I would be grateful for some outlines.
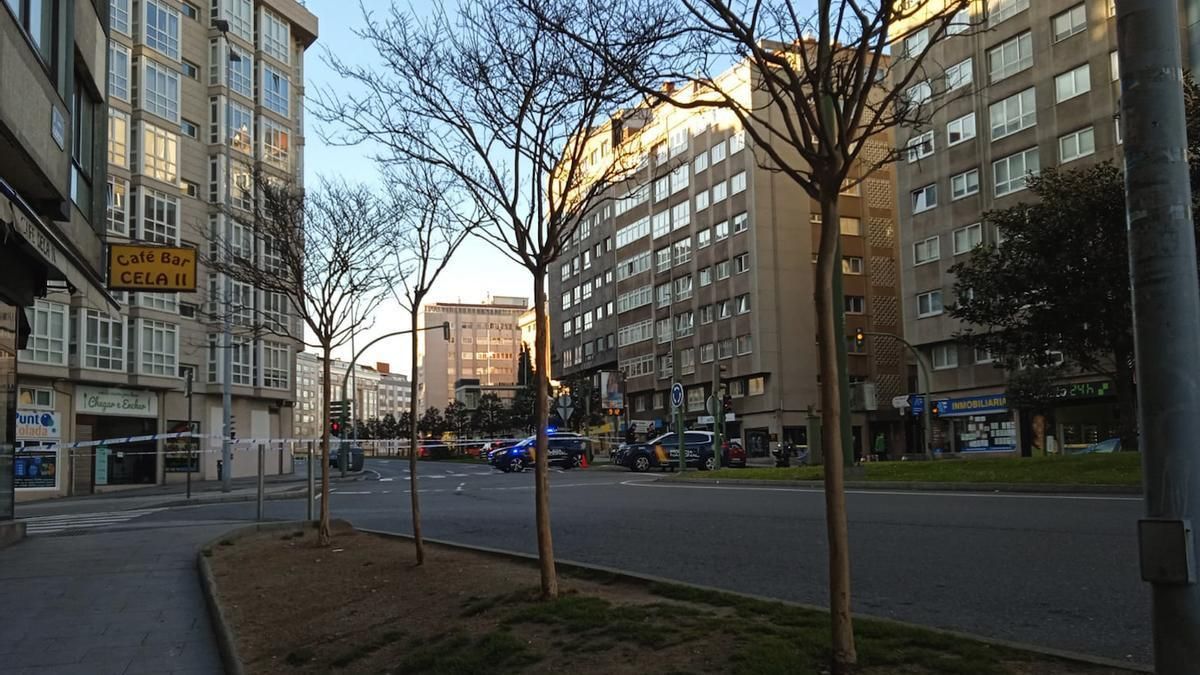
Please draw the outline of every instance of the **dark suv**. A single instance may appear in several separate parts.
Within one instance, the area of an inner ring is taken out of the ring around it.
[[[646,443],[623,444],[613,454],[612,463],[626,467],[636,472],[644,472],[656,467],[669,470],[673,470],[678,467],[679,460],[678,449],[678,436],[674,433],[666,433]],[[716,468],[717,461],[712,450],[713,437],[711,432],[697,431],[684,431],[684,440],[685,460],[688,467],[704,470],[712,470]]]
[[[575,433],[555,432],[549,434],[547,460],[550,465],[569,469],[582,466],[588,445],[588,439]],[[489,461],[495,467],[506,472],[520,472],[534,465],[534,451],[536,447],[536,437],[530,437],[509,448],[493,453]]]

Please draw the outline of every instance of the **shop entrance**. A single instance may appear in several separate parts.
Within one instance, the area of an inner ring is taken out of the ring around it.
[[[116,444],[96,447],[96,485],[108,485],[154,484],[157,476],[157,444],[154,440],[136,443]],[[96,440],[154,434],[156,423],[154,419],[107,416],[93,416],[90,422],[93,426],[93,436]],[[80,416],[80,423],[86,423],[84,416]]]

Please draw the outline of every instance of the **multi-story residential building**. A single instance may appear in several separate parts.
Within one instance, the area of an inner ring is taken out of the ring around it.
[[[355,419],[364,421],[382,418],[386,413],[383,408],[382,397],[385,375],[375,368],[356,363],[353,371],[349,371],[349,362],[334,358],[330,363],[332,401],[352,399]],[[322,420],[323,410],[323,360],[312,352],[303,352],[297,355],[295,398],[296,402],[295,423],[295,434],[297,438],[308,439],[320,438],[326,420]]]
[[[105,4],[110,36],[87,46],[107,56],[106,85],[94,111],[108,131],[94,136],[107,139],[106,165],[89,175],[93,193],[107,198],[106,217],[96,220],[107,241],[190,246],[213,255],[229,214],[233,216],[231,249],[269,266],[273,249],[245,225],[254,201],[252,174],[302,184],[304,53],[317,37],[317,18],[292,0],[112,0]],[[53,293],[27,311],[33,331],[29,347],[20,353],[23,409],[59,415],[61,440],[80,442],[184,430],[191,427],[207,437],[200,443],[199,477],[215,478],[222,431],[222,359],[231,358],[234,432],[237,437],[291,438],[296,341],[254,333],[249,327],[268,322],[299,329],[299,320],[288,315],[285,298],[233,283],[234,347],[228,354],[220,346],[220,277],[202,267],[196,293],[119,293],[120,313],[110,315]],[[81,494],[114,486],[182,480],[188,462],[175,443],[150,441],[79,454],[49,494]],[[254,452],[234,452],[233,475],[250,475],[257,469]],[[188,372],[193,378],[191,407],[183,391]],[[217,31],[217,20],[228,21],[228,36]],[[32,3],[40,7],[67,3]]]
[[[322,430],[322,390],[321,386],[322,374],[321,360],[313,352],[301,352],[296,355],[295,402],[293,417],[293,433],[296,438],[305,439],[312,439],[320,437]]]
[[[37,388],[26,385],[26,375],[37,369],[24,358],[30,354],[66,355],[78,342],[67,334],[67,317],[77,311],[108,317],[119,309],[104,287],[102,271],[105,212],[102,187],[105,173],[105,44],[108,32],[108,3],[103,0],[73,2],[5,2],[0,9],[0,265],[0,362],[0,464],[0,546],[23,530],[13,520],[14,500],[40,494],[57,494],[69,475],[66,451],[39,451],[38,446],[65,440],[64,422],[70,407],[56,408],[72,389],[59,383]],[[48,294],[60,301],[60,309],[46,313],[39,298]],[[54,342],[44,336],[56,328]]]
[[[518,320],[530,305],[527,298],[497,296],[479,304],[439,302],[422,305],[418,318],[419,327],[435,326],[445,323],[450,324],[450,341],[446,341],[438,331],[419,331],[418,355],[419,369],[418,390],[419,410],[434,407],[441,408],[455,400],[455,384],[460,379],[478,379],[481,385],[510,385],[516,383],[517,363],[522,343]]]
[[[390,364],[382,362],[377,362],[375,368],[379,374],[378,393],[378,411],[380,418],[391,415],[398,419],[402,414],[410,411],[411,405],[411,383],[407,375],[400,373],[391,373]]]
[[[897,165],[904,299],[904,332],[932,364],[932,397],[942,411],[934,423],[933,447],[951,451],[1035,454],[1057,447],[1086,444],[1116,435],[1118,412],[1110,383],[1082,374],[1062,381],[1060,403],[1049,410],[1016,410],[1006,396],[1007,373],[994,363],[990,354],[974,350],[955,337],[965,328],[948,314],[955,301],[950,267],[965,258],[976,245],[997,243],[1001,234],[981,223],[983,211],[1008,207],[1033,198],[1024,188],[1027,174],[1051,166],[1074,167],[1121,159],[1121,131],[1118,119],[1120,90],[1113,0],[975,0],[956,20],[947,37],[931,47],[927,62],[930,80],[913,85],[937,103],[929,125],[899,130],[897,140],[908,156]],[[901,55],[928,43],[929,31],[900,27],[893,52]],[[1186,1],[1187,16],[1200,17],[1200,1]],[[1187,30],[1189,44],[1200,36],[1195,22]]]
[[[612,192],[611,198],[585,217],[549,283],[556,378],[615,368],[624,373],[627,421],[663,428],[671,423],[670,390],[678,357],[678,374],[685,391],[685,425],[698,426],[718,368],[722,391],[732,397],[735,417],[727,429],[753,452],[766,453],[773,441],[807,442],[810,411],[820,408],[815,309],[815,255],[819,242],[820,207],[784,175],[761,168],[750,138],[732,113],[658,105],[626,111],[596,130],[591,140],[601,158],[638,153],[636,174]],[[907,368],[896,345],[883,344],[859,353],[852,337],[857,328],[883,332],[900,331],[894,194],[890,168],[857,180],[841,197],[841,228],[850,374],[857,395],[851,422],[859,449],[877,432],[890,436],[897,451],[904,436],[899,415],[888,405],[876,405],[906,390]],[[717,86],[748,104],[751,95],[749,64],[743,61],[721,76]],[[885,157],[893,140],[882,136],[865,150],[873,158]]]

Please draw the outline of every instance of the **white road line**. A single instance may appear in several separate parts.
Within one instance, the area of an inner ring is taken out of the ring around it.
[[[339,496],[348,495],[369,495],[374,493],[371,491],[341,491],[337,493]]]
[[[109,512],[84,513],[69,515],[42,516],[23,519],[26,524],[26,533],[31,534],[50,534],[67,530],[88,529],[123,523],[150,514],[164,510],[163,508],[154,508]]]
[[[394,477],[387,477],[385,478],[381,478],[380,477],[379,482],[390,482],[394,481]]]
[[[1079,501],[1119,501],[1142,502],[1142,497],[1126,497],[1118,496],[987,492],[965,491],[961,492],[945,491],[889,490],[856,489],[846,490],[847,494],[869,495],[953,497],[1019,499],[1033,499]],[[824,490],[815,488],[720,485],[695,485],[669,484],[653,480],[630,480],[620,483],[624,485],[642,487],[656,487],[672,489],[688,489],[740,491],[794,492],[820,494]]]
[[[381,480],[382,478],[380,474],[376,471],[371,469],[365,469],[365,473],[369,473],[374,474],[377,480]]]

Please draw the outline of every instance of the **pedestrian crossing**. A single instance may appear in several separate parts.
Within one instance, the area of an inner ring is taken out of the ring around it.
[[[99,528],[124,523],[163,510],[163,508],[152,508],[120,511],[42,516],[21,519],[26,523],[26,535],[48,535],[72,531]]]

